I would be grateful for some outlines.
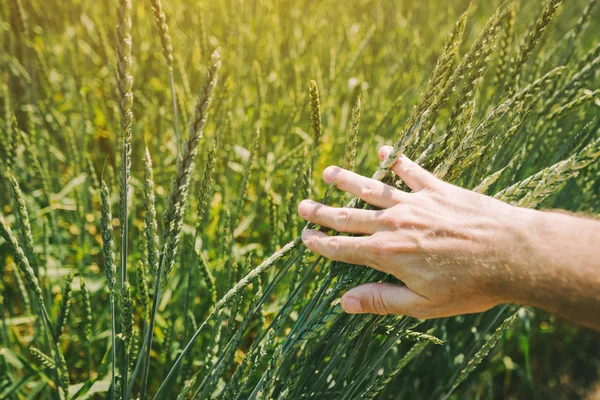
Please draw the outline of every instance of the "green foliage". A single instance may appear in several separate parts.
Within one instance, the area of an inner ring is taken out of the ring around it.
[[[212,2],[75,2],[48,4],[35,0],[0,5],[0,188],[0,342],[0,398],[81,398],[93,396],[117,398],[326,399],[494,397],[509,384],[534,397],[529,349],[523,338],[544,336],[531,312],[505,305],[481,314],[426,321],[392,315],[345,315],[337,300],[345,290],[365,282],[394,280],[376,270],[325,260],[306,251],[299,237],[303,227],[295,208],[307,196],[335,206],[371,207],[321,184],[317,176],[332,163],[396,185],[388,170],[403,152],[445,180],[526,207],[556,207],[593,214],[600,213],[599,20],[597,0],[530,2],[406,2],[358,0],[347,3],[275,0]],[[528,356],[526,361],[510,366],[495,344]],[[587,337],[585,331],[555,323],[556,332],[571,338]],[[383,144],[395,144],[391,156],[377,167],[376,148]],[[111,192],[118,201],[118,218],[112,218]],[[180,137],[179,117],[188,123],[188,134]]]

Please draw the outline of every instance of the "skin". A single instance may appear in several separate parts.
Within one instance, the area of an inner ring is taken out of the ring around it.
[[[519,208],[442,181],[402,155],[392,169],[413,192],[408,193],[335,166],[327,167],[323,173],[324,181],[369,203],[381,210],[367,210],[331,207],[309,200],[301,201],[298,210],[303,219],[342,233],[332,236],[316,230],[305,230],[302,237],[305,246],[314,252],[333,260],[371,267],[394,276],[405,284],[369,283],[354,288],[342,295],[341,304],[346,313],[401,314],[423,319],[481,312],[502,303],[516,303],[540,308],[600,331],[600,221],[560,212],[548,212]],[[384,146],[378,152],[383,161],[389,154],[392,147]]]

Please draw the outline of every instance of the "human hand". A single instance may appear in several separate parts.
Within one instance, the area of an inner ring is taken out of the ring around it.
[[[330,207],[310,200],[304,200],[299,205],[298,210],[303,219],[342,232],[367,236],[330,236],[320,231],[308,229],[303,232],[302,239],[307,248],[329,259],[368,266],[392,275],[402,281],[405,285],[386,283],[368,283],[349,290],[341,299],[342,308],[349,313],[401,314],[421,318],[432,318],[484,311],[507,300],[503,295],[505,271],[514,265],[515,249],[521,246],[518,225],[508,221],[519,220],[522,210],[492,198],[441,181],[406,157],[401,156],[392,169],[414,193],[408,193],[377,181],[331,165],[323,171],[323,181],[358,197],[381,210],[368,210]],[[392,148],[384,145],[378,152],[382,160],[388,156]]]

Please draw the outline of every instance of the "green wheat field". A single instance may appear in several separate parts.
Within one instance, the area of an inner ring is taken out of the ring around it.
[[[450,399],[593,398],[600,393],[600,335],[540,311],[507,304],[483,313],[430,321],[395,315],[346,315],[338,302],[344,291],[366,281],[393,281],[392,277],[364,267],[329,261],[306,250],[298,237],[305,226],[295,210],[302,199],[311,198],[337,206],[370,207],[324,185],[319,176],[326,165],[335,164],[407,189],[378,161],[376,149],[388,143],[444,180],[528,208],[558,208],[600,216],[600,7],[597,0],[492,1],[295,0],[129,0],[71,1],[6,0],[0,3],[0,399]]]

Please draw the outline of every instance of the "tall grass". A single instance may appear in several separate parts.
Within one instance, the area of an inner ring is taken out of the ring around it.
[[[435,2],[356,2],[342,8],[337,1],[190,2],[133,4],[129,1],[55,3],[51,14],[41,2],[17,0],[0,6],[1,57],[0,180],[0,207],[1,398],[152,398],[289,399],[454,398],[473,397],[485,387],[476,366],[488,376],[517,374],[493,357],[506,333],[529,325],[533,311],[506,304],[481,314],[424,321],[396,315],[346,315],[337,300],[345,290],[367,281],[394,282],[394,278],[375,270],[324,259],[305,250],[295,206],[308,196],[334,206],[373,208],[320,183],[319,171],[333,163],[403,188],[389,169],[402,152],[449,182],[525,207],[558,207],[595,214],[600,213],[600,158],[598,9],[596,0],[561,2],[494,2],[494,12],[487,3],[460,1],[442,7]],[[390,157],[377,166],[376,147],[394,143]],[[187,137],[179,135],[179,118],[189,121]],[[118,201],[118,218],[113,218],[112,200]]]

